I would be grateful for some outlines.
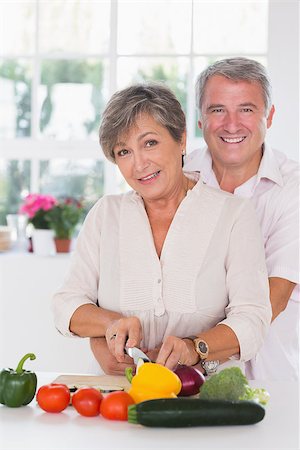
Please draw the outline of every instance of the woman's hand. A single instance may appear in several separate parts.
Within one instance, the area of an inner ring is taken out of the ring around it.
[[[197,363],[199,359],[198,355],[194,348],[192,340],[179,338],[175,336],[168,336],[164,341],[159,352],[157,357],[156,362],[163,365],[172,370],[176,368],[178,364],[183,364],[189,366],[193,365]]]
[[[101,338],[95,337],[90,339],[90,346],[95,358],[105,373],[111,375],[124,375],[126,367],[130,367],[135,368],[132,358],[126,355],[125,356],[124,362],[121,363],[116,360],[115,356],[111,353],[109,349],[105,338],[103,337]]]
[[[111,353],[114,355],[118,362],[124,362],[125,360],[124,347],[139,347],[142,339],[142,327],[140,321],[137,317],[123,317],[118,320],[114,321],[107,329],[105,335],[108,347]]]

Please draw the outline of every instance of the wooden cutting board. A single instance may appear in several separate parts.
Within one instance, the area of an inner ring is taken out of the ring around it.
[[[130,388],[130,384],[125,376],[107,375],[94,376],[90,375],[70,374],[62,374],[57,377],[52,383],[61,383],[65,384],[70,388],[75,387],[90,386],[95,387],[106,393],[112,390],[127,390]]]

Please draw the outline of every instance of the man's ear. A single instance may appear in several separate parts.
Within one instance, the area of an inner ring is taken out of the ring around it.
[[[272,124],[273,117],[275,112],[275,108],[273,104],[268,115],[267,120],[267,128],[270,128]]]
[[[202,124],[201,120],[198,120],[198,125],[199,129],[202,129]]]

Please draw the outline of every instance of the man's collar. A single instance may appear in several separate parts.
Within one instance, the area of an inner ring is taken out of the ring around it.
[[[264,144],[263,154],[258,171],[256,177],[256,186],[260,180],[264,178],[272,181],[280,186],[283,186],[283,181],[282,176],[279,169],[278,162],[274,153],[272,149],[268,144]],[[191,154],[190,163],[194,166],[197,161],[197,167],[201,173],[201,176],[204,182],[208,182],[211,177],[212,173],[212,158],[207,146],[200,151],[198,150]],[[189,164],[187,161],[187,171]]]
[[[269,179],[280,186],[283,186],[283,181],[281,173],[279,169],[278,162],[274,153],[270,146],[264,144],[263,156],[257,174],[257,183],[263,178]]]

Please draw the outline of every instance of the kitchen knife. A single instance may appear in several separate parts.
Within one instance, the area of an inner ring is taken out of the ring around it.
[[[151,360],[149,358],[143,351],[136,347],[133,347],[129,348],[125,347],[125,352],[132,358],[133,358],[135,364],[137,364],[139,359],[141,359],[145,362],[151,362]]]

